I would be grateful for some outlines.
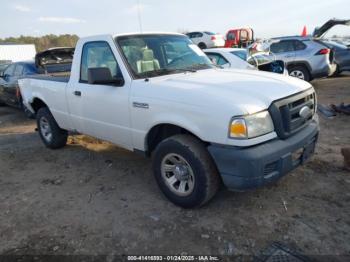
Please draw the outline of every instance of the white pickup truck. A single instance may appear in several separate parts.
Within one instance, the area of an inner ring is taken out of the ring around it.
[[[155,178],[165,196],[174,203],[183,207],[193,207],[202,205],[212,198],[222,183],[231,190],[247,190],[275,181],[302,163],[313,154],[318,135],[318,121],[316,113],[316,97],[314,89],[310,84],[298,79],[271,73],[255,71],[224,69],[214,66],[205,54],[184,35],[169,33],[145,33],[141,34],[103,35],[80,39],[75,50],[70,77],[40,76],[19,80],[24,104],[36,115],[39,134],[44,144],[49,148],[56,149],[66,146],[68,131],[78,132],[109,141],[122,147],[152,157]]]

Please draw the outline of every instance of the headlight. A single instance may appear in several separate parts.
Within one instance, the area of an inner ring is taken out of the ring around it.
[[[233,118],[230,124],[229,137],[232,138],[245,139],[257,137],[271,132],[274,130],[273,122],[268,111],[263,111],[258,113],[241,117]]]

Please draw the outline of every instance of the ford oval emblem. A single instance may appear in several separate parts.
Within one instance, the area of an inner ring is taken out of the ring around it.
[[[312,110],[307,106],[305,106],[301,108],[299,112],[299,115],[306,120],[312,115]]]

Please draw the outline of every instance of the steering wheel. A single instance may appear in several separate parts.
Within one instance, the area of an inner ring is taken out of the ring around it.
[[[172,66],[177,65],[178,62],[182,60],[183,61],[185,61],[185,57],[186,57],[192,54],[191,52],[188,52],[180,56],[174,58],[174,59],[167,65],[171,67]]]

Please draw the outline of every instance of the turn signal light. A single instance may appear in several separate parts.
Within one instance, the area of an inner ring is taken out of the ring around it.
[[[247,137],[247,130],[245,122],[243,119],[235,119],[237,120],[233,120],[230,127],[230,136],[233,138],[243,138]]]

